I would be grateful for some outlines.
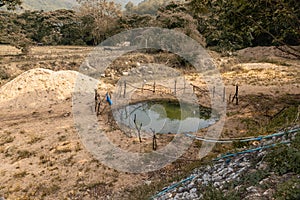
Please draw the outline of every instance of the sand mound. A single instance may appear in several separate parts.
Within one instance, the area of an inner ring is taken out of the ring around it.
[[[74,71],[61,71],[55,72],[51,70],[37,68],[25,72],[13,80],[4,85],[0,89],[0,101],[1,105],[19,108],[30,108],[35,107],[46,106],[65,99],[71,98],[73,92],[75,87],[81,90],[86,91],[92,91],[95,87],[96,80],[86,76]],[[81,85],[76,84],[76,81],[80,79],[86,81],[83,85],[81,80]]]

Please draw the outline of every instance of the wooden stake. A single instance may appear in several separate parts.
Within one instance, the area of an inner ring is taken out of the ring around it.
[[[226,90],[224,86],[223,91],[223,102],[225,102]]]
[[[235,98],[236,101],[236,105],[238,105],[239,102],[238,97],[238,92],[239,88],[237,84],[236,86],[236,90],[235,94],[232,99],[232,103],[233,102]]]
[[[126,96],[126,87],[127,85],[125,80],[124,82],[124,89],[123,98],[127,97]]]
[[[155,130],[151,129],[151,130],[153,133],[153,141],[152,146],[154,151],[158,150],[157,149],[157,143],[156,139],[158,139],[156,137]]]

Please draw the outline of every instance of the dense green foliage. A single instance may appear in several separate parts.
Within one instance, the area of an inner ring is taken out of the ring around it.
[[[299,19],[300,15],[300,2],[296,0],[259,0],[255,1],[239,0],[233,0],[229,1],[221,0],[192,0],[190,6],[194,16],[200,22],[199,25],[200,32],[206,37],[208,46],[216,46],[223,50],[245,48],[245,47],[261,45],[262,46],[267,45],[298,45],[300,41],[300,23]]]
[[[278,185],[276,189],[276,191],[274,195],[275,199],[280,200],[293,200],[300,199],[300,179],[295,177],[291,179]]]
[[[266,159],[268,162],[271,169],[277,173],[281,175],[289,172],[293,172],[299,174],[300,174],[300,167],[299,169],[300,163],[300,137],[299,132],[296,138],[292,142],[290,146],[285,145],[281,145],[279,146],[269,153]]]
[[[65,10],[59,10],[46,12],[40,11],[27,11],[18,14],[2,11],[0,14],[1,21],[0,28],[0,43],[9,43],[19,48],[25,53],[29,50],[28,46],[32,44],[39,43],[50,45],[96,45],[111,36],[122,31],[134,28],[152,26],[173,29],[180,31],[191,37],[205,46],[213,48],[219,51],[229,51],[254,46],[262,45],[266,46],[273,45],[279,46],[287,44],[289,53],[300,56],[300,54],[291,46],[300,44],[300,2],[296,0],[260,0],[256,1],[236,0],[227,1],[223,0],[192,0],[188,3],[176,3],[172,2],[166,5],[167,1],[155,0],[146,0],[142,2],[137,6],[130,2],[125,6],[126,10],[122,15],[120,6],[106,0],[78,0],[80,6],[77,11]]]

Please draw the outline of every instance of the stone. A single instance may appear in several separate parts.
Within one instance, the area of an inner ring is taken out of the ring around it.
[[[187,199],[196,200],[194,199],[198,198],[198,195],[195,193],[191,193],[188,197]]]
[[[217,174],[218,175],[214,175],[212,178],[212,181],[218,181],[222,179],[222,177],[221,176]]]
[[[123,77],[124,76],[128,76],[129,74],[129,72],[122,72]]]
[[[179,187],[178,192],[181,193],[185,191],[186,189],[183,187]]]
[[[182,196],[183,199],[188,198],[189,194],[189,192],[184,192]]]
[[[213,185],[214,187],[218,187],[222,184],[219,182],[214,182]]]
[[[270,188],[271,189],[266,190],[263,194],[264,196],[269,197],[273,196],[275,192],[275,190]]]
[[[195,186],[194,182],[191,182],[188,186],[189,189],[193,188]]]
[[[249,187],[245,189],[249,192],[256,193],[258,192],[256,187],[252,186]]]
[[[192,188],[190,191],[190,193],[196,193],[197,192],[197,188]]]

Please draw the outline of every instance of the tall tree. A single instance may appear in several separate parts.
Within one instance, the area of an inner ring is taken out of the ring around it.
[[[110,35],[113,30],[118,18],[121,17],[121,9],[120,5],[114,3],[114,2],[106,0],[77,0],[80,5],[79,10],[79,14],[87,19],[91,20],[86,22],[88,23],[87,27],[92,25],[92,33],[94,40],[94,45],[98,44]]]

